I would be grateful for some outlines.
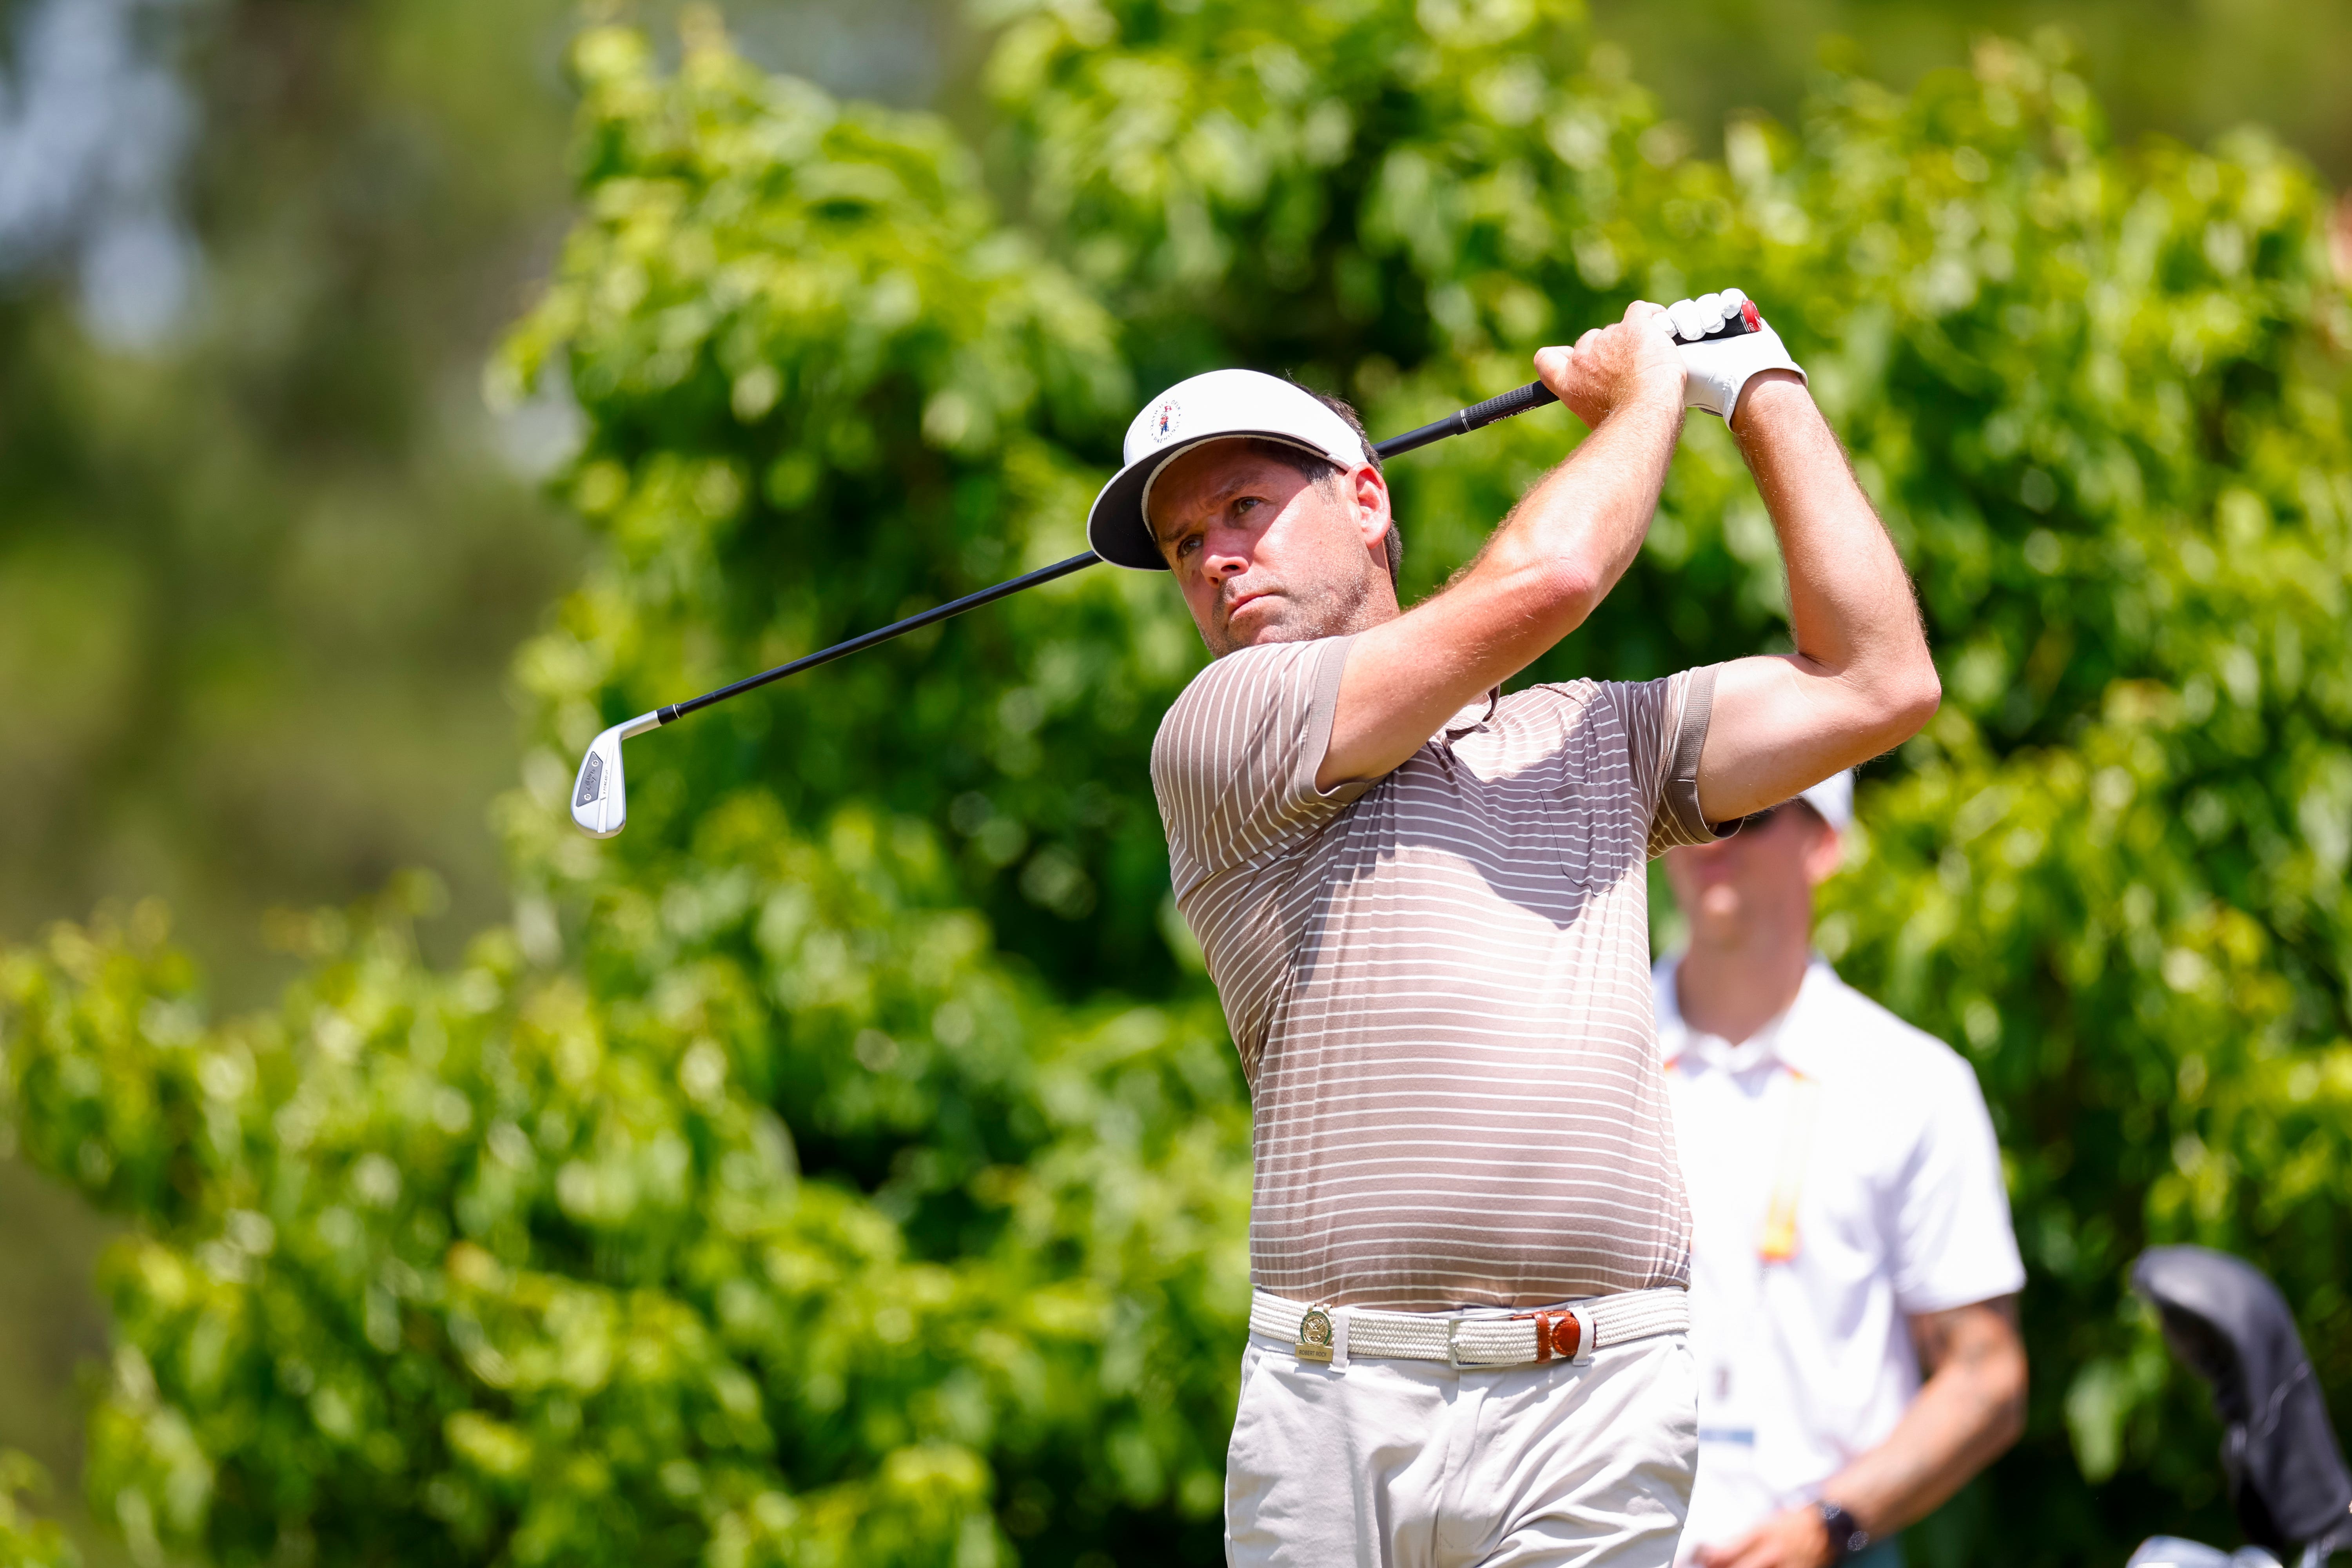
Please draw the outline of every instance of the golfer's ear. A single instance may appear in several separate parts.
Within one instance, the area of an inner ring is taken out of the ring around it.
[[[1384,539],[1391,523],[1390,498],[1381,475],[1368,463],[1355,469],[1348,478],[1352,499],[1358,510],[1360,529],[1369,543]]]

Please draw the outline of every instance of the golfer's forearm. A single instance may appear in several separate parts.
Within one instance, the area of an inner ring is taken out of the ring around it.
[[[1478,556],[1444,591],[1405,615],[1356,637],[1344,671],[1331,738],[1318,781],[1322,786],[1383,774],[1406,759],[1464,704],[1522,669],[1582,623],[1622,575],[1641,547],[1683,418],[1679,400],[1660,389],[1620,406],[1519,502]]]
[[[2010,1315],[2011,1303],[2003,1300],[1938,1315],[1949,1338],[1937,1366],[1886,1440],[1855,1460],[1823,1487],[1822,1495],[1844,1507],[1874,1536],[1886,1536],[1925,1517],[2015,1442],[2024,1427],[2025,1357]]]
[[[1739,659],[1720,672],[1698,781],[1701,809],[1718,821],[1772,805],[1835,771],[1867,760],[1907,740],[1933,714],[1941,693],[1906,573],[1832,433],[1800,382],[1776,373],[1758,377],[1742,394],[1734,426],[1779,536],[1787,572],[1795,652],[1788,657]]]
[[[1528,654],[1529,661],[1581,623],[1623,574],[1638,552],[1654,515],[1684,417],[1678,400],[1660,393],[1621,406],[1527,494],[1446,594],[1474,599],[1512,581],[1534,584],[1553,634]]]
[[[1793,631],[1798,656],[1858,687],[1885,689],[1893,707],[1912,695],[1933,670],[1908,578],[1884,528],[1856,481],[1837,440],[1800,381],[1775,374],[1759,377],[1739,407],[1736,432],[1779,536],[1788,578]]]

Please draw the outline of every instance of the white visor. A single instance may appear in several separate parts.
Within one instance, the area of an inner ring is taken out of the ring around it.
[[[1087,539],[1096,553],[1113,564],[1138,570],[1164,571],[1168,566],[1147,521],[1145,507],[1153,479],[1167,462],[1182,452],[1210,440],[1232,437],[1259,437],[1283,442],[1326,458],[1345,471],[1370,461],[1363,442],[1345,420],[1306,390],[1280,378],[1248,370],[1226,369],[1198,375],[1171,386],[1139,411],[1126,433],[1123,467],[1102,489],[1089,510]]]
[[[1852,826],[1853,813],[1854,775],[1852,770],[1842,771],[1801,792],[1798,798],[1811,805],[1830,826],[1842,832]]]

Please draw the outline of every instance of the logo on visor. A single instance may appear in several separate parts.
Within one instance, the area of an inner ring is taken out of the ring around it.
[[[1181,415],[1181,405],[1176,399],[1167,399],[1154,411],[1151,427],[1153,440],[1157,443],[1164,443],[1180,428]]]

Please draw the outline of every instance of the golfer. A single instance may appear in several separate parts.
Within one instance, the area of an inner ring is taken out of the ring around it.
[[[1446,590],[1403,612],[1394,585],[1401,542],[1385,481],[1353,416],[1281,380],[1228,370],[1182,382],[1143,408],[1088,522],[1093,548],[1119,565],[1171,571],[1214,658],[1168,712],[1151,763],[1179,906],[1202,945],[1254,1095],[1253,1305],[1227,1475],[1228,1556],[1236,1564],[1669,1564],[1682,1529],[1694,1470],[1696,1373],[1686,1339],[1689,1224],[1651,1016],[1645,863],[1903,741],[1934,710],[1939,692],[1906,574],[1773,331],[1676,347],[1652,304],[1633,304],[1620,323],[1535,355],[1538,374],[1593,432],[1530,491]],[[1788,571],[1795,650],[1641,682],[1500,687],[1585,620],[1642,546],[1688,405],[1727,416],[1771,511]]]
[[[2014,1305],[2023,1282],[1992,1125],[1972,1068],[1955,1052],[1848,987],[1811,947],[1814,888],[1837,869],[1853,808],[1852,774],[1839,773],[1746,826],[1734,840],[1671,851],[1665,868],[1690,932],[1687,949],[1655,971],[1657,1025],[1694,1215],[1693,1310],[1700,1374],[1699,1468],[1681,1555],[1705,1568],[1901,1568],[1898,1531],[1941,1503],[2018,1437],[2023,1425],[2027,1367]]]

